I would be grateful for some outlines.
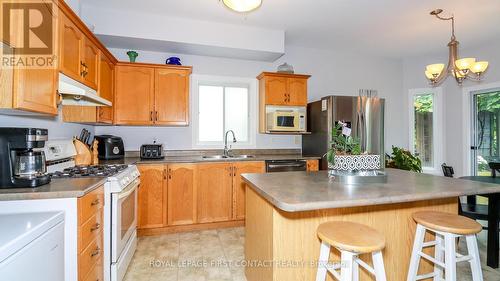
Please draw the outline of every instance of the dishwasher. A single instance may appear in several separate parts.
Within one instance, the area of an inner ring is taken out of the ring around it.
[[[307,171],[307,165],[306,160],[267,160],[265,161],[266,167],[266,173],[279,172],[302,171]]]

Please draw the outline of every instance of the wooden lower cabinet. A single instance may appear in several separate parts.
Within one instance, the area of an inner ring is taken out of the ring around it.
[[[250,162],[235,162],[234,165],[233,190],[233,219],[239,220],[245,218],[245,184],[241,178],[241,174],[248,173],[265,173],[265,163],[261,161],[254,161]]]
[[[221,226],[232,226],[243,225],[245,216],[245,194],[244,185],[241,179],[241,173],[265,173],[265,165],[263,161],[245,161],[241,162],[182,163],[176,164],[139,164],[138,167],[141,174],[141,182],[138,199],[138,223],[139,235],[147,235],[170,232],[200,229]]]
[[[141,175],[141,182],[138,194],[138,228],[141,229],[162,227],[165,223],[166,218],[164,204],[166,203],[164,194],[166,183],[166,178],[165,165],[161,164],[148,165],[138,165],[138,168]]]
[[[93,191],[79,198],[77,202],[78,216],[78,281],[97,280],[103,280],[103,258],[102,260],[104,246],[103,245],[103,225],[104,187],[100,186]]]
[[[319,171],[319,160],[307,160],[306,163],[307,167],[307,171]]]
[[[207,163],[198,165],[198,185],[197,192],[198,196],[197,200],[198,206],[198,222],[201,223],[227,221],[232,219],[232,187],[234,168],[233,163]]]
[[[196,218],[197,202],[196,198],[197,194],[196,192],[197,173],[198,168],[197,164],[169,164],[168,166],[167,205],[167,217],[168,215],[167,225],[171,226],[192,224],[196,223]]]

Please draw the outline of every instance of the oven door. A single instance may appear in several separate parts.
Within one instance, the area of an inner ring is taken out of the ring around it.
[[[124,190],[119,193],[112,193],[111,198],[112,203],[111,212],[111,262],[113,263],[117,261],[130,238],[135,233],[137,226],[137,193],[140,182],[140,178],[137,178],[127,186]]]

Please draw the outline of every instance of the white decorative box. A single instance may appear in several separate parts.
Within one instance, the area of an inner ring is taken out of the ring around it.
[[[380,155],[335,155],[335,161],[334,165],[330,164],[329,165],[330,170],[349,171],[372,170],[379,170],[381,167]]]

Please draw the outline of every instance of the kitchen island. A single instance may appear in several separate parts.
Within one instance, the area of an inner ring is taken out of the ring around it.
[[[429,210],[458,213],[458,196],[493,193],[500,192],[500,185],[475,182],[416,173],[391,169],[387,169],[387,182],[358,185],[348,185],[339,183],[329,179],[326,171],[314,172],[299,172],[264,174],[247,174],[241,175],[246,183],[246,226],[245,257],[248,262],[246,269],[246,276],[249,281],[266,281],[271,280],[304,281],[315,280],[316,262],[319,255],[320,241],[316,235],[316,228],[323,222],[338,220],[363,223],[376,229],[385,235],[387,243],[383,253],[388,281],[405,280],[416,226],[411,217],[412,213],[422,210]],[[422,261],[421,272],[430,272],[430,265]],[[374,280],[363,270],[360,275],[360,280]],[[331,258],[338,260],[337,252],[333,250]],[[371,263],[365,254],[361,258]]]

